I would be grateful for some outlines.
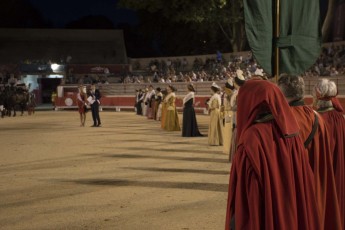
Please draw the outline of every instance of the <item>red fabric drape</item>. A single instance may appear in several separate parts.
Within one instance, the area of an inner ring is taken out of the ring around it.
[[[241,87],[238,97],[238,148],[233,161],[230,177],[227,214],[226,219],[226,230],[230,229],[230,220],[235,219],[235,229],[301,229],[305,230],[312,229],[320,229],[321,222],[316,202],[313,173],[309,164],[307,154],[300,137],[296,135],[299,129],[298,125],[284,97],[277,86],[269,82],[261,80],[249,80]],[[264,123],[254,123],[258,115],[264,112],[271,112],[275,119]]]

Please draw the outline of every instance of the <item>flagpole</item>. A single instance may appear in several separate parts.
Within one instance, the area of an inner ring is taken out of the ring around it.
[[[276,39],[276,42],[280,35],[280,0],[276,0],[276,6],[275,13],[276,11],[275,18],[275,41]],[[275,78],[276,82],[278,82],[279,72],[279,64],[280,60],[279,49],[277,46],[277,44],[275,44],[275,51],[274,70]]]

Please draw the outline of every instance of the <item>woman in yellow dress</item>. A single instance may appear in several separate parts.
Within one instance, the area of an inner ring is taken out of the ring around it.
[[[223,109],[223,119],[224,117],[223,126],[223,153],[228,154],[229,156],[229,162],[230,160],[230,148],[232,136],[233,122],[233,113],[231,109],[231,97],[235,88],[233,83],[231,79],[225,84],[224,91],[224,97],[222,111]]]
[[[211,87],[211,92],[212,96],[209,101],[208,103],[210,118],[208,134],[208,144],[212,146],[218,146],[223,144],[222,128],[222,124],[220,111],[221,103],[221,98],[219,94],[220,88],[217,84],[213,83]]]
[[[162,91],[163,99],[161,103],[160,109],[159,113],[160,111],[161,121],[160,119],[161,123],[161,128],[164,129],[165,129],[165,125],[166,111],[166,107],[167,103],[166,103],[165,99],[167,96],[167,90],[164,90]]]
[[[178,116],[175,103],[176,97],[175,93],[176,89],[172,86],[170,84],[167,88],[167,95],[164,100],[165,104],[165,122],[164,129],[168,131],[179,131],[181,130]]]

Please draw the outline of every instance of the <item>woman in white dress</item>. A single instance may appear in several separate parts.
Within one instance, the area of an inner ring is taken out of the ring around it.
[[[224,95],[222,111],[223,111],[223,119],[224,117],[223,124],[223,153],[229,155],[229,161],[230,159],[230,148],[232,136],[233,122],[233,112],[231,109],[231,98],[233,93],[235,89],[233,82],[230,80],[225,84],[224,91]]]
[[[208,144],[211,146],[218,146],[223,144],[222,128],[222,124],[220,111],[221,103],[221,98],[219,94],[220,90],[220,88],[217,84],[213,83],[211,87],[211,92],[212,96],[209,101],[208,104],[209,111],[210,117],[209,127],[208,134]]]

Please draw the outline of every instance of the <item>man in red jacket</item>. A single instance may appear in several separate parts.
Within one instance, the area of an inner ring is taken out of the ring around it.
[[[298,229],[309,230],[321,229],[321,223],[315,196],[314,176],[308,161],[308,157],[302,141],[299,135],[299,127],[284,96],[276,85],[267,81],[255,79],[247,81],[241,88],[238,95],[237,125],[238,131],[238,147],[233,161],[230,178],[226,222],[226,229],[276,229],[285,230]]]

